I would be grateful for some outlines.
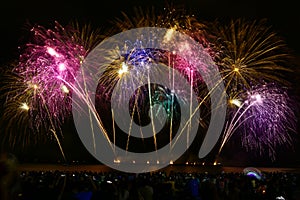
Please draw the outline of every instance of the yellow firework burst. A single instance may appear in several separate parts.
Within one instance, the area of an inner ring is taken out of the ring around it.
[[[65,157],[60,141],[59,137],[62,136],[61,130],[59,126],[62,123],[58,120],[54,120],[50,114],[46,103],[42,100],[39,85],[26,81],[26,79],[15,72],[14,68],[17,64],[13,63],[7,69],[2,76],[3,80],[2,86],[0,88],[1,98],[4,98],[3,113],[1,120],[1,126],[4,132],[0,136],[2,138],[2,142],[12,147],[19,146],[25,147],[28,145],[36,144],[52,140],[56,141],[59,146],[61,152],[64,159]]]
[[[31,105],[31,101],[34,94],[35,88],[33,84],[31,88],[28,84],[24,83],[24,79],[11,71],[12,70],[6,70],[3,75],[3,82],[1,88],[1,93],[4,100],[3,110],[3,114],[1,120],[1,126],[3,127],[4,133],[0,136],[3,138],[3,142],[7,142],[13,146],[17,144],[21,144],[24,146],[29,143],[36,143],[39,137],[38,133],[33,138],[29,130],[31,126],[31,119],[29,114],[32,110]]]
[[[217,64],[226,84],[226,88],[229,90],[238,90],[242,88],[249,88],[253,84],[264,81],[274,81],[286,84],[289,84],[284,77],[284,75],[292,70],[287,65],[291,57],[284,39],[272,30],[272,26],[268,24],[266,19],[256,20],[251,21],[241,18],[233,19],[228,23],[222,23],[217,20],[210,25],[212,34],[216,36],[213,42],[219,54],[215,58]]]

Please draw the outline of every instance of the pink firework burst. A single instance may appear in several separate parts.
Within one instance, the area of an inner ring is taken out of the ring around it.
[[[70,86],[74,84],[76,74],[80,68],[81,63],[87,52],[84,47],[77,42],[74,42],[74,38],[70,37],[65,29],[56,21],[54,29],[47,29],[41,26],[35,26],[30,30],[33,34],[32,41],[21,48],[21,54],[19,60],[19,64],[12,70],[22,77],[23,84],[26,85],[26,89],[31,95],[30,103],[28,101],[29,108],[34,115],[36,125],[42,124],[45,119],[51,119],[52,126],[55,126],[55,123],[60,123],[71,110],[72,101],[70,100],[72,90]]]

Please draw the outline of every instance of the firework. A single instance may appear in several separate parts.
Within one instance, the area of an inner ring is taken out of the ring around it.
[[[66,26],[65,31],[68,36],[72,41],[75,44],[81,45],[85,50],[86,54],[85,55],[89,52],[101,42],[105,37],[104,33],[103,32],[100,28],[96,28],[91,25],[93,24],[82,24],[77,21],[73,21],[68,25]]]
[[[268,25],[265,19],[252,21],[238,18],[224,25],[217,21],[211,24],[211,32],[215,37],[208,38],[212,41],[212,48],[216,52],[213,58],[218,66],[225,85],[226,92],[230,98],[228,106],[228,119],[221,142],[221,146],[219,150],[219,154],[226,142],[232,137],[233,133],[238,132],[242,139],[242,143],[245,148],[261,154],[266,153],[274,160],[277,146],[282,145],[291,146],[291,133],[295,131],[296,122],[295,111],[291,109],[295,104],[284,90],[288,90],[290,85],[285,76],[293,70],[288,66],[291,56],[284,40]]]
[[[32,42],[26,44],[25,48],[21,49],[21,53],[18,66],[13,71],[24,78],[24,84],[27,84],[28,88],[32,88],[34,89],[32,97],[33,97],[32,106],[33,108],[44,107],[39,110],[47,109],[52,118],[56,118],[61,120],[67,115],[70,110],[70,90],[64,82],[74,83],[74,78],[80,67],[80,64],[86,53],[86,50],[80,45],[76,43],[65,33],[65,29],[57,23],[54,30],[47,29],[41,26],[37,26],[32,29],[33,35]]]
[[[30,105],[28,103],[30,100],[30,96],[26,94],[26,88],[23,83],[22,77],[21,77],[14,73],[10,69],[5,71],[2,75],[4,80],[0,89],[3,96],[5,102],[3,106],[3,114],[1,120],[1,125],[3,128],[5,134],[0,135],[4,139],[1,141],[5,142],[7,141],[13,146],[17,144],[24,145],[30,141],[33,143],[38,141],[32,138],[30,140],[30,134],[27,132],[31,124],[29,114]],[[15,133],[19,133],[19,128],[23,129],[23,133],[18,135],[18,138]],[[35,138],[40,137],[37,134]]]
[[[166,35],[166,39],[172,35],[172,31],[178,31],[185,34],[189,36],[202,45],[205,49],[205,50],[213,55],[214,53],[210,47],[211,45],[208,39],[212,36],[207,25],[206,21],[199,21],[195,16],[190,14],[184,9],[180,7],[168,6],[159,11],[152,8],[153,9],[134,8],[134,15],[128,16],[126,13],[122,12],[123,16],[122,18],[117,18],[112,20],[112,29],[107,30],[108,35],[114,34],[135,28],[146,27],[154,27],[165,28],[170,29],[169,33]]]
[[[240,136],[243,146],[248,150],[259,153],[261,155],[266,154],[274,160],[279,146],[292,146],[292,135],[296,132],[297,120],[295,112],[296,105],[292,97],[289,96],[288,89],[273,83],[259,85],[253,87],[245,93],[241,93],[236,99],[231,99],[229,102],[238,108],[233,113],[230,120],[228,122],[223,135],[222,142],[219,152],[219,154],[224,145],[232,136],[236,132]]]
[[[83,64],[89,67],[96,68],[97,73],[93,73],[98,81],[95,97],[96,111],[90,108],[94,113],[98,113],[100,118],[95,118],[103,134],[87,136],[86,132],[79,137],[90,137],[93,142],[101,135],[107,139],[113,151],[114,160],[129,161],[130,155],[137,156],[132,153],[147,153],[147,156],[157,153],[154,157],[159,157],[159,151],[167,149],[172,152],[179,146],[187,144],[182,148],[188,148],[194,136],[193,128],[199,125],[198,116],[196,122],[192,121],[199,112],[201,106],[206,103],[209,94],[202,98],[201,84],[208,85],[206,89],[212,91],[220,85],[223,79],[208,79],[217,69],[209,54],[201,44],[187,35],[173,29],[150,27],[143,27],[122,32],[104,41],[89,54]],[[98,152],[104,152],[101,148],[107,145],[93,145],[93,147],[88,146],[89,151],[96,157]],[[87,91],[87,97],[94,93],[94,88]],[[211,107],[217,107],[215,98]],[[165,117],[158,117],[158,123],[154,123],[157,115]],[[119,148],[126,150],[127,154],[123,156],[123,151]],[[77,125],[82,129],[81,120]],[[215,118],[215,109],[211,117]],[[221,90],[220,95],[224,94],[224,90]],[[221,96],[217,101],[223,100]],[[95,99],[92,95],[90,99]],[[89,106],[93,106],[90,101]],[[110,155],[109,150],[106,155]],[[179,105],[183,108],[178,109]]]
[[[6,81],[2,89],[5,89],[4,94],[8,100],[16,102],[17,99],[22,102],[27,102],[30,108],[29,111],[34,111],[35,115],[31,114],[31,116],[36,116],[34,125],[36,130],[45,125],[46,118],[52,117],[55,127],[60,125],[65,117],[69,115],[71,103],[71,94],[74,88],[75,76],[79,72],[82,61],[87,54],[100,40],[96,31],[91,30],[90,25],[79,26],[79,23],[73,23],[66,29],[61,26],[58,22],[55,22],[55,26],[53,30],[40,26],[34,26],[31,30],[32,34],[31,42],[20,48],[21,54],[18,63],[13,65],[12,69],[7,70],[5,79]]]
[[[61,135],[57,135],[61,132],[60,127],[61,123],[60,119],[55,116],[53,117],[49,111],[47,105],[42,101],[40,99],[38,92],[38,87],[29,83],[21,76],[13,71],[5,73],[7,79],[1,89],[4,90],[4,93],[6,100],[4,104],[4,113],[2,117],[2,123],[4,123],[5,134],[1,136],[4,138],[3,142],[6,141],[13,147],[16,145],[24,147],[29,144],[37,144],[37,143],[54,139],[57,143],[64,159],[65,157],[60,141]]]
[[[135,123],[142,125],[147,122],[149,122],[149,109],[155,105],[159,107],[153,115],[159,115],[160,111],[166,111],[167,119],[167,123],[170,127],[169,130],[163,129],[166,132],[170,132],[171,136],[167,139],[173,139],[174,135],[171,134],[176,129],[176,125],[170,126],[170,122],[175,124],[174,120],[178,119],[178,109],[174,94],[175,93],[179,94],[181,102],[189,103],[190,99],[186,98],[185,92],[190,92],[190,90],[177,90],[179,87],[174,79],[174,70],[180,71],[186,79],[187,82],[191,83],[191,89],[197,83],[192,80],[196,75],[198,70],[196,68],[194,73],[188,72],[187,67],[194,67],[186,61],[173,54],[169,54],[162,50],[158,49],[144,48],[142,44],[138,41],[129,45],[124,43],[124,50],[120,49],[121,55],[120,61],[115,61],[106,68],[103,74],[99,79],[99,84],[97,93],[101,108],[98,107],[98,113],[104,113],[103,108],[105,104],[103,101],[103,96],[109,104],[109,102],[113,103],[118,102],[114,110],[118,110],[118,113],[126,113],[122,103],[125,99],[129,100],[130,112]],[[147,71],[151,71],[152,77],[154,73],[158,75],[167,73],[167,79],[172,88],[166,88],[160,84],[151,84],[151,78],[146,82],[150,81],[148,85],[141,86],[142,79],[148,78]],[[133,150],[128,148],[129,143],[136,144],[133,137],[129,136],[135,133],[128,133],[128,138],[132,138],[128,141],[125,137],[122,141],[127,141],[125,150]],[[154,141],[157,151],[157,144],[159,146],[164,140],[160,138],[159,143],[154,137]],[[144,133],[141,133],[140,137],[143,138],[144,144],[147,144]],[[160,64],[165,67],[152,67]],[[159,123],[163,126],[164,121]],[[156,129],[158,130],[158,124],[156,124]],[[124,126],[129,125],[123,122]],[[130,93],[129,91],[135,91],[134,93]],[[120,140],[114,142],[120,143]],[[122,129],[127,132],[131,131]],[[200,97],[198,93],[196,97]],[[149,65],[152,68],[148,69]],[[129,123],[133,126],[132,122]],[[120,121],[118,125],[120,126]]]
[[[216,51],[214,59],[219,68],[225,83],[227,92],[230,93],[235,93],[241,90],[249,89],[252,85],[260,84],[264,81],[273,82],[278,82],[285,85],[289,83],[283,75],[292,70],[286,65],[289,63],[290,55],[286,43],[277,33],[273,31],[271,26],[267,24],[267,20],[255,20],[251,21],[246,19],[238,18],[227,23],[216,21],[210,24],[211,34],[215,36],[212,41],[214,51]]]
[[[20,48],[21,54],[17,64],[6,74],[6,82],[2,87],[6,100],[4,108],[5,110],[3,117],[8,129],[15,130],[11,127],[16,127],[23,128],[22,134],[18,133],[11,134],[11,131],[6,131],[6,136],[10,142],[14,144],[21,140],[24,145],[50,139],[54,137],[58,143],[64,157],[64,154],[60,144],[60,140],[63,136],[60,128],[65,118],[70,116],[72,108],[72,101],[71,97],[73,92],[79,92],[80,90],[74,88],[75,78],[80,69],[81,64],[88,51],[99,41],[94,32],[90,30],[90,26],[79,26],[79,24],[73,25],[67,29],[64,28],[56,21],[54,29],[47,29],[41,26],[35,26],[30,30],[33,34],[30,42],[26,43],[26,45]]]
[[[225,128],[220,151],[235,132],[239,132],[244,146],[250,150],[257,150],[261,153],[267,151],[270,156],[275,157],[275,148],[280,145],[292,145],[290,133],[294,131],[296,122],[291,99],[281,86],[271,83],[276,82],[284,85],[288,83],[281,74],[291,70],[285,65],[289,58],[285,42],[267,26],[265,20],[252,22],[241,19],[233,20],[228,24],[200,22],[195,16],[186,14],[184,9],[165,8],[161,13],[154,10],[145,11],[137,9],[134,16],[130,17],[123,12],[123,19],[113,19],[113,26],[105,30],[93,30],[91,25],[81,25],[75,21],[65,28],[56,22],[53,30],[40,26],[32,27],[33,36],[31,41],[21,48],[19,62],[8,74],[3,88],[6,98],[4,117],[9,127],[16,123],[25,125],[36,133],[46,130],[51,134],[44,134],[48,137],[55,137],[59,144],[60,127],[66,117],[70,116],[73,107],[83,102],[89,110],[83,113],[89,115],[92,130],[95,117],[98,126],[104,130],[107,139],[117,144],[115,131],[128,131],[128,135],[121,140],[126,141],[126,150],[134,151],[136,146],[129,147],[129,138],[134,139],[131,132],[133,121],[142,126],[150,122],[154,115],[162,115],[161,110],[166,111],[168,128],[162,130],[168,133],[167,141],[171,144],[180,114],[179,102],[189,105],[195,97],[198,102],[195,111],[189,106],[189,118],[201,109],[200,124],[207,129],[209,120],[215,110],[209,110],[211,106],[219,104],[208,98],[225,81],[225,91],[217,91],[231,96],[228,122]],[[141,27],[157,27],[169,30],[163,35],[161,49],[154,48],[154,40],[159,36],[152,33],[136,34],[136,39],[119,41],[113,51],[100,50],[99,55],[103,57],[105,65],[99,66],[98,62],[94,67],[99,68],[99,74],[91,74],[89,69],[83,69],[85,58],[100,42],[117,33]],[[15,144],[19,141],[26,143],[32,141],[39,141],[43,134],[32,135],[27,133],[16,139],[13,134],[7,134],[7,138]],[[114,120],[119,114],[129,112],[123,107],[129,108],[131,121],[125,121],[126,130],[116,126]],[[150,72],[158,77],[165,72],[165,80],[169,88],[151,82]],[[164,143],[157,143],[155,127],[152,123],[154,150],[157,151]],[[180,72],[178,78],[183,78],[190,86],[181,88],[181,82],[176,79],[175,72]],[[207,80],[215,71],[220,71],[222,79]],[[89,85],[93,85],[92,80],[98,80],[97,91],[88,91]],[[190,37],[184,40],[173,40],[178,32]],[[75,93],[81,102],[76,102],[71,98]],[[162,47],[169,47],[178,51],[167,51]],[[189,39],[193,40],[198,45],[190,45]],[[95,99],[90,98],[90,93],[96,93]],[[190,120],[185,118],[187,127],[190,126]],[[142,142],[148,138],[141,134]],[[94,107],[94,101],[98,102],[98,107]],[[121,103],[128,99],[127,104]],[[92,134],[95,141],[93,129]],[[161,121],[162,126],[165,121]]]
[[[177,31],[189,36],[203,48],[203,58],[197,58],[189,60],[185,58],[193,58],[195,54],[194,50],[187,45],[186,41],[180,41],[175,45],[181,47],[181,56],[178,55],[179,52],[170,52],[160,49],[145,49],[143,48],[149,44],[140,44],[137,38],[137,41],[124,42],[123,55],[119,55],[122,59],[113,66],[109,66],[108,68],[113,70],[106,70],[111,74],[106,74],[110,84],[112,76],[117,80],[119,79],[119,69],[123,62],[129,66],[134,65],[139,63],[146,64],[150,62],[162,63],[180,72],[192,85],[194,90],[197,94],[199,102],[207,103],[207,89],[198,69],[200,66],[204,71],[207,66],[198,64],[196,60],[204,59],[207,54],[214,56],[214,52],[210,47],[211,45],[207,38],[212,37],[208,30],[209,30],[205,23],[200,21],[193,15],[188,14],[185,9],[179,7],[167,6],[161,11],[150,9],[135,8],[134,15],[129,16],[123,12],[123,17],[114,19],[112,21],[113,26],[108,30],[106,30],[107,36],[132,29],[143,27],[157,27],[169,29],[164,37],[165,42],[172,40],[173,34]],[[157,36],[153,35],[148,42],[151,43],[151,40]],[[113,58],[110,63],[115,62],[115,58]],[[115,86],[111,84],[110,90]],[[172,75],[169,74],[169,80]],[[208,68],[206,73],[209,73]],[[216,83],[217,85],[221,83]]]
[[[97,73],[83,72],[83,74],[93,74],[98,82],[95,96],[95,109],[93,103],[94,88],[83,92],[84,98],[80,98],[91,113],[86,113],[96,120],[97,127],[93,127],[93,120],[89,120],[91,124],[91,135],[86,133],[79,137],[90,137],[93,144],[92,148],[88,145],[89,150],[96,158],[98,152],[103,152],[102,145],[98,148],[95,141],[99,134],[93,134],[94,130],[99,128],[112,149],[116,160],[123,162],[131,156],[125,155],[122,160],[116,156],[122,152],[118,147],[125,149],[128,154],[158,152],[168,147],[171,152],[184,143],[188,149],[194,135],[190,133],[200,123],[206,129],[212,128],[206,124],[209,118],[222,118],[224,114],[216,115],[217,109],[207,113],[210,107],[219,107],[224,99],[224,90],[219,91],[223,81],[218,77],[208,78],[218,70],[211,58],[211,53],[205,37],[205,26],[196,20],[195,16],[190,16],[180,11],[166,9],[160,14],[148,13],[138,10],[135,16],[128,17],[125,13],[123,19],[116,19],[106,35],[108,39],[103,41],[103,49],[96,47],[96,51],[88,55],[83,65],[87,63],[88,67],[97,68]],[[204,142],[207,148],[210,149],[208,141],[218,140],[215,133],[210,133]],[[133,30],[132,35],[118,40],[118,34]],[[219,92],[221,96],[211,102],[209,98],[212,93],[217,94]],[[203,116],[195,121],[192,121],[200,110]],[[158,117],[159,121],[155,124],[156,116],[164,115],[164,117]],[[185,108],[178,109],[179,103]],[[152,28],[149,32],[145,32],[146,28]],[[178,37],[179,33],[187,37]],[[77,85],[81,88],[85,83]],[[182,80],[190,85],[184,85]],[[182,116],[179,121],[177,115]],[[205,151],[201,151],[201,155],[205,154]],[[201,107],[206,107],[204,112]],[[179,138],[185,138],[181,142]],[[101,60],[95,62],[96,58]],[[113,41],[112,44],[106,41]],[[160,80],[156,79],[163,76]]]

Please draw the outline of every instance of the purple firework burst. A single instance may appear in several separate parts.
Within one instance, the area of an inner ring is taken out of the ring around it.
[[[263,85],[252,87],[252,89],[246,93],[244,98],[245,100],[241,106],[245,108],[239,110],[240,120],[239,122],[241,125],[238,131],[242,131],[242,145],[249,150],[258,150],[260,154],[267,153],[273,160],[275,158],[277,147],[282,145],[287,146],[292,145],[292,133],[296,133],[297,120],[295,113],[295,103],[292,97],[289,96],[287,89],[273,83],[271,84]]]

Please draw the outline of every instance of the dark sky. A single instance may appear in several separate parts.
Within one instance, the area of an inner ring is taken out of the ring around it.
[[[83,22],[92,23],[97,28],[103,26],[109,20],[121,15],[121,11],[131,14],[133,7],[140,6],[145,8],[153,6],[158,11],[163,9],[167,4],[179,5],[183,7],[192,14],[195,14],[199,19],[212,20],[218,18],[227,18],[244,17],[256,19],[267,18],[269,22],[278,33],[285,38],[288,45],[296,55],[300,56],[300,16],[299,7],[296,5],[297,1],[291,0],[279,1],[250,0],[246,1],[232,0],[184,0],[174,1],[152,0],[131,0],[71,1],[67,2],[62,0],[40,1],[23,1],[9,0],[1,4],[0,21],[1,32],[0,43],[0,63],[2,64],[18,58],[17,46],[22,43],[23,34],[29,31],[28,22],[32,24],[39,24],[45,26],[53,25],[55,19],[62,25],[67,24],[72,20],[76,20]],[[28,153],[38,153],[32,148]],[[76,145],[81,144],[77,139]],[[78,148],[76,153],[80,154]]]
[[[240,17],[263,18],[268,18],[270,23],[286,40],[291,48],[300,53],[300,29],[298,28],[300,24],[300,15],[296,1],[290,0],[281,1],[261,0],[250,0],[246,1],[238,0],[181,0],[175,1],[153,0],[123,0],[89,1],[59,1],[55,0],[47,1],[34,1],[30,0],[24,1],[9,0],[2,4],[0,16],[1,23],[1,40],[0,55],[1,61],[7,60],[8,57],[14,57],[16,47],[20,44],[22,36],[28,27],[24,26],[27,22],[40,24],[46,26],[50,25],[55,19],[63,25],[68,23],[72,20],[78,20],[84,22],[91,22],[97,26],[101,26],[110,19],[120,15],[121,10],[129,14],[134,6],[148,7],[153,6],[158,10],[162,9],[167,4],[180,5],[190,12],[204,19],[209,19],[229,17]]]

